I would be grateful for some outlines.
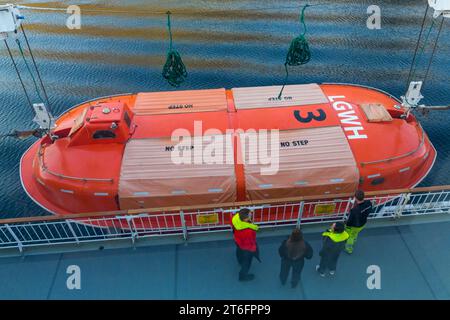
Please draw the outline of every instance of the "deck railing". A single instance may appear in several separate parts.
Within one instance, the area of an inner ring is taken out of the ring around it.
[[[122,239],[129,239],[132,244],[141,238],[177,235],[187,240],[189,235],[203,233],[223,232],[231,229],[229,223],[231,216],[243,207],[252,208],[254,222],[262,228],[275,228],[281,226],[297,226],[345,220],[348,213],[353,204],[352,194],[337,194],[318,197],[307,197],[233,203],[225,203],[220,206],[214,205],[159,208],[76,214],[65,216],[47,216],[0,220],[0,250],[15,248],[22,252],[26,247],[49,246],[57,244],[75,244]],[[393,190],[366,193],[366,198],[374,203],[374,211],[368,219],[399,219],[405,216],[418,216],[450,213],[450,185],[424,188]]]

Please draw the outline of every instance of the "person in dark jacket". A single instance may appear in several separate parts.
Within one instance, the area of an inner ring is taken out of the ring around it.
[[[239,274],[239,281],[249,281],[254,279],[254,275],[248,273],[254,256],[259,262],[259,252],[256,240],[256,231],[258,230],[258,226],[252,223],[251,218],[250,210],[246,208],[242,208],[238,213],[233,216],[231,223],[233,230],[234,238],[236,245],[236,254],[238,262],[241,267]]]
[[[337,222],[332,225],[330,229],[322,233],[323,239],[323,245],[322,249],[319,253],[321,257],[320,264],[316,266],[316,269],[322,277],[325,277],[325,273],[328,268],[330,275],[334,275],[336,270],[337,262],[341,252],[345,247],[345,242],[349,236],[345,229],[345,225],[341,222]]]
[[[285,285],[290,271],[292,269],[291,287],[294,288],[297,286],[304,266],[304,258],[311,259],[313,255],[313,250],[309,243],[303,239],[303,234],[299,228],[295,228],[290,236],[287,240],[284,240],[279,248],[279,254],[281,258],[281,268],[279,277],[282,285]]]
[[[357,190],[355,194],[356,205],[351,209],[349,215],[348,219],[346,223],[346,232],[350,235],[346,243],[345,250],[349,254],[353,253],[354,245],[360,232],[364,227],[367,222],[368,217],[372,211],[372,203],[368,200],[364,200],[364,192],[361,190]]]

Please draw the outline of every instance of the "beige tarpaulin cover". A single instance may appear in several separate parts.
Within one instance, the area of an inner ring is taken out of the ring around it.
[[[368,122],[389,122],[393,120],[393,119],[389,113],[382,104],[362,104],[361,107],[363,110],[368,120]]]
[[[354,157],[341,127],[322,127],[317,128],[280,131],[279,160],[279,171],[272,175],[261,175],[261,168],[269,168],[269,164],[248,164],[250,155],[256,151],[250,149],[249,140],[240,135],[241,146],[245,148],[243,152],[246,160],[245,173],[247,196],[249,200],[254,200],[327,194],[353,192],[358,185],[359,175]],[[270,151],[271,140],[267,139],[266,145]]]
[[[277,99],[282,87],[280,86],[267,86],[257,87],[235,88],[232,89],[235,105],[237,110],[260,108],[267,108],[305,105],[329,103],[328,99],[323,92],[319,85],[315,84],[307,84],[303,85],[285,85],[281,99]]]
[[[133,110],[133,112],[138,115],[166,114],[177,113],[204,112],[211,111],[219,111],[227,109],[226,91],[223,87],[222,89],[193,90],[177,91],[138,93]]]
[[[233,158],[232,156],[230,161],[220,161],[220,164],[209,164],[204,161],[205,157],[194,155],[192,144],[188,144],[180,149],[171,149],[179,147],[168,138],[154,138],[150,139],[132,139],[127,143],[122,164],[119,186],[119,197],[121,209],[158,207],[231,202],[236,201],[236,185]],[[184,150],[176,154],[182,156],[191,153],[192,158],[200,164],[175,164],[171,158],[172,150]],[[232,155],[232,146],[224,142],[222,148],[215,148],[217,159],[222,156],[226,160],[225,151]],[[203,149],[206,155],[206,147],[213,141],[220,141],[212,139],[208,141],[203,141]],[[212,137],[222,137],[225,142],[225,136],[208,136]],[[198,147],[194,143],[194,148]]]

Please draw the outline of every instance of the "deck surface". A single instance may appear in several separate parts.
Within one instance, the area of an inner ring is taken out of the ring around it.
[[[320,278],[314,269],[319,260],[320,236],[317,232],[305,236],[315,250],[313,259],[306,262],[300,286],[292,290],[289,285],[282,287],[279,282],[278,275],[280,265],[277,249],[284,236],[259,239],[262,263],[254,262],[252,269],[257,278],[252,282],[242,283],[237,281],[238,267],[235,257],[233,240],[196,243],[185,245],[168,245],[123,249],[6,258],[0,258],[0,299],[217,299],[408,299],[450,299],[450,232],[450,222],[443,222],[368,229],[362,232],[352,256],[343,253],[338,264],[337,274],[333,277]],[[78,265],[81,271],[81,290],[68,290],[66,283],[69,276],[66,272],[69,265]],[[369,265],[378,265],[381,270],[381,289],[368,290],[366,282],[369,275],[366,271]]]

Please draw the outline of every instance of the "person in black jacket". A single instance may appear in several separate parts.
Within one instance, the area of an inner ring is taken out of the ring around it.
[[[291,287],[294,288],[297,286],[304,266],[304,258],[311,259],[313,255],[313,250],[309,243],[303,239],[303,235],[300,229],[297,228],[292,231],[292,233],[288,239],[283,241],[279,249],[279,254],[281,258],[281,268],[279,277],[282,285],[285,285],[290,271],[292,269]]]
[[[364,200],[364,192],[361,190],[357,190],[355,194],[356,204],[350,211],[348,219],[346,223],[346,232],[350,235],[346,243],[345,250],[349,254],[353,253],[354,245],[356,242],[359,233],[364,227],[367,222],[368,217],[372,211],[372,203],[368,200]]]
[[[345,247],[345,242],[349,237],[345,229],[345,225],[341,222],[337,222],[332,225],[330,229],[322,233],[323,239],[323,245],[322,249],[319,253],[321,257],[320,264],[316,266],[316,269],[322,277],[325,277],[325,273],[328,268],[330,275],[334,275],[336,270],[337,262],[341,252]]]

